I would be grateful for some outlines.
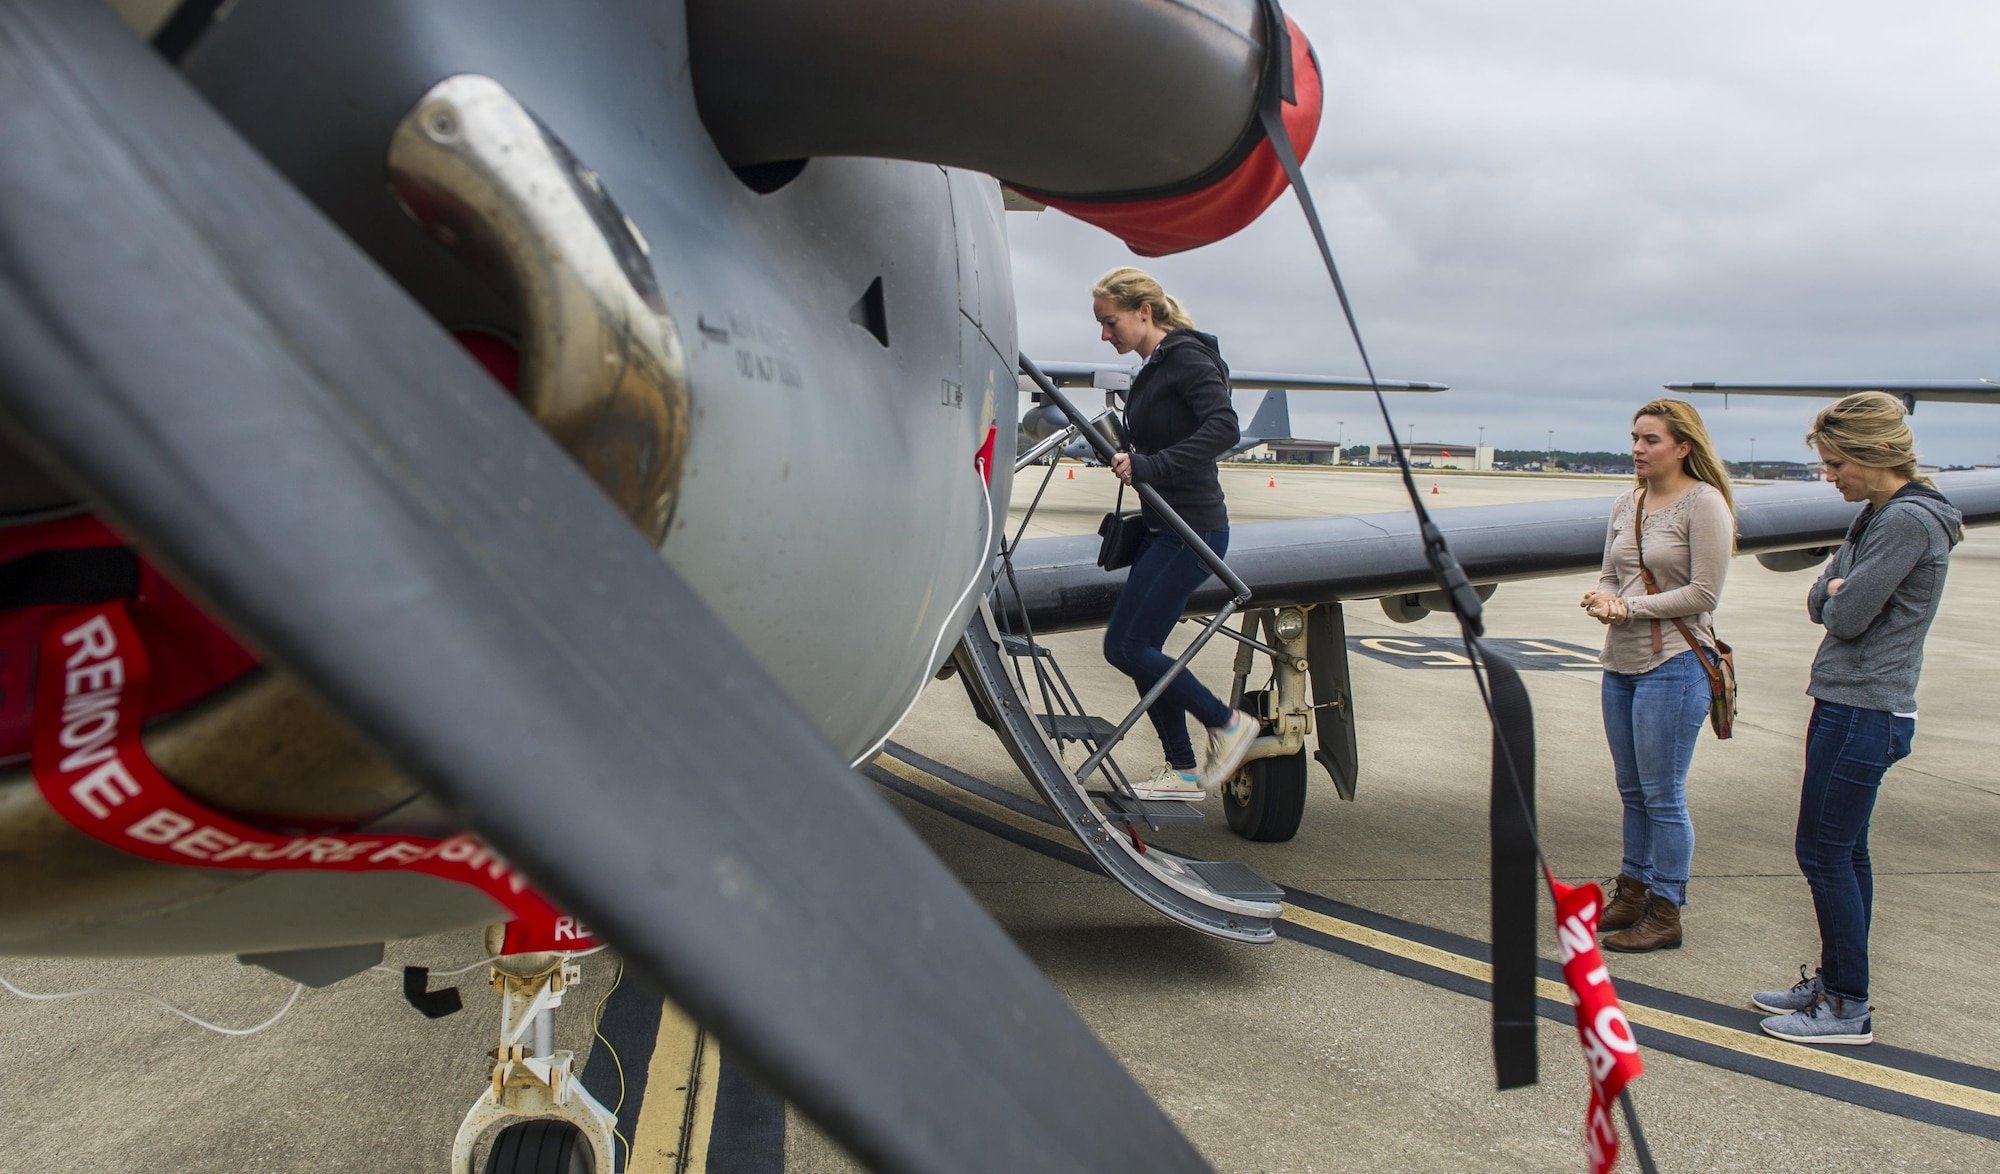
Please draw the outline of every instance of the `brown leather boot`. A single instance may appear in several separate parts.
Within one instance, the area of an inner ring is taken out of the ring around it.
[[[1611,932],[1624,929],[1637,923],[1646,911],[1650,889],[1645,883],[1621,873],[1615,880],[1615,892],[1607,892],[1599,922],[1600,932]],[[1607,888],[1613,882],[1606,882]]]
[[[1679,907],[1657,894],[1650,894],[1646,912],[1637,923],[1622,931],[1604,937],[1600,943],[1602,948],[1618,952],[1633,953],[1680,947],[1683,939]]]

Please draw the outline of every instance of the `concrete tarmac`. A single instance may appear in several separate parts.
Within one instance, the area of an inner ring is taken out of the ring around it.
[[[1186,854],[1245,861],[1294,891],[1293,934],[1267,948],[1226,945],[1163,922],[1115,884],[1041,848],[1027,802],[1003,811],[953,780],[975,779],[1032,802],[1032,791],[952,681],[930,689],[894,739],[899,790],[882,789],[1221,1171],[1581,1169],[1585,1080],[1573,1029],[1543,1021],[1539,1086],[1500,1094],[1492,1088],[1488,1014],[1465,943],[1486,937],[1487,724],[1469,675],[1399,641],[1456,635],[1448,617],[1394,625],[1371,600],[1346,605],[1350,637],[1379,644],[1352,657],[1362,771],[1357,800],[1343,803],[1316,765],[1302,831],[1288,844],[1245,843],[1212,810],[1206,824],[1163,828],[1153,839]],[[1737,650],[1742,712],[1732,741],[1702,737],[1689,780],[1697,842],[1683,950],[1608,959],[1647,1045],[1635,1097],[1660,1169],[1795,1171],[2000,1169],[2000,1019],[1977,980],[2000,952],[1978,932],[2000,914],[2000,871],[1991,852],[2000,806],[1985,672],[2000,641],[2000,531],[1974,531],[1956,553],[1925,666],[1915,751],[1886,778],[1873,826],[1875,1047],[1807,1050],[1756,1036],[1747,993],[1788,983],[1818,951],[1809,895],[1791,858],[1810,659],[1819,635],[1801,605],[1813,573],[1773,574],[1745,556],[1733,563],[1717,626]],[[97,995],[49,1005],[0,996],[0,1049],[17,1075],[0,1094],[0,1169],[440,1171],[458,1118],[479,1090],[496,1015],[477,972],[460,978],[468,1011],[432,1022],[403,1005],[397,977],[373,972],[306,995],[278,1026],[245,1040],[207,1034],[134,997]],[[807,1122],[766,1102],[695,1029],[628,980],[606,1006],[606,1032],[622,1060],[591,1039],[589,1017],[617,970],[609,953],[586,960],[586,980],[558,1018],[558,1045],[587,1053],[593,1088],[623,1067],[632,1170],[848,1170],[852,1165]],[[1620,818],[1598,714],[1598,673],[1587,667],[1524,673],[1535,704],[1541,834],[1557,874],[1573,881],[1617,872]],[[122,962],[4,959],[0,974],[34,991],[114,984],[142,989],[233,1027],[261,1022],[285,1000],[291,984],[220,958]],[[1223,478],[1236,521],[1401,509],[1401,483],[1380,471],[1230,468]],[[1489,633],[1553,648],[1550,664],[1585,664],[1602,630],[1575,606],[1594,575],[1504,585],[1488,606]],[[1418,479],[1432,508],[1615,494],[1614,480],[1448,474]],[[1114,495],[1108,471],[1064,466],[1028,532],[1090,532]],[[1094,631],[1048,639],[1091,709],[1116,718],[1134,699],[1129,683],[1103,665]],[[478,957],[472,934],[390,945],[390,960],[447,968]],[[1143,721],[1119,758],[1135,773],[1158,766],[1158,744]],[[1213,646],[1196,663],[1211,688],[1227,686],[1231,648]],[[1029,829],[1011,841],[986,830],[981,812]]]

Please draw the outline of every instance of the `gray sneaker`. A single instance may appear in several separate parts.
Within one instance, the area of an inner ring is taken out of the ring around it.
[[[1806,964],[1800,964],[1800,981],[1788,990],[1760,991],[1751,995],[1751,1002],[1755,1008],[1773,1015],[1783,1015],[1807,1009],[1818,1001],[1823,991],[1819,972],[1815,969],[1809,976]]]
[[[1871,1009],[1866,1003],[1824,993],[1810,1008],[1762,1020],[1760,1025],[1767,1034],[1795,1043],[1814,1044],[1866,1045],[1873,1042]]]

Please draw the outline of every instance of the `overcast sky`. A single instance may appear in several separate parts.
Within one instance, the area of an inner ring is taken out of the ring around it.
[[[1414,422],[1417,439],[1467,443],[1539,449],[1552,428],[1557,449],[1624,448],[1630,412],[1672,380],[2000,377],[2000,68],[2000,4],[1979,0],[1887,5],[1846,1],[1653,4],[1533,1],[1502,5],[1466,0],[1290,0],[1286,7],[1315,45],[1328,83],[1322,127],[1306,168],[1379,376],[1450,383],[1443,395],[1389,397],[1399,427]],[[1024,349],[1049,359],[1114,359],[1089,317],[1087,287],[1105,268],[1135,262],[1152,270],[1221,341],[1234,367],[1360,374],[1298,206],[1289,194],[1237,237],[1175,257],[1138,261],[1113,237],[1054,212],[1008,214]],[[1727,458],[1802,459],[1812,400],[1693,396]],[[1922,404],[1913,420],[1926,461],[2000,462],[2000,405]],[[1351,443],[1384,440],[1383,424],[1365,394],[1293,393],[1294,432],[1332,440],[1341,419]],[[1137,94],[1106,133],[1146,133]],[[1258,393],[1238,397],[1246,416]]]

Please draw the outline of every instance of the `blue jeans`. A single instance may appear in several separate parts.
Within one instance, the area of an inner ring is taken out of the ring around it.
[[[1810,718],[1801,801],[1795,843],[1796,859],[1812,890],[1822,943],[1821,976],[1826,991],[1865,1003],[1869,989],[1868,937],[1872,918],[1872,873],[1867,838],[1872,812],[1885,770],[1910,753],[1916,719],[1819,700]]]
[[[1175,664],[1162,650],[1169,634],[1179,621],[1191,595],[1211,574],[1207,567],[1173,530],[1148,530],[1107,625],[1103,645],[1105,660],[1133,679],[1141,697]],[[1197,680],[1191,669],[1178,674],[1148,711],[1170,765],[1182,770],[1198,769],[1186,723],[1189,712],[1207,727],[1227,725],[1233,711]],[[1196,532],[1219,557],[1226,553],[1229,529]]]
[[[1677,655],[1644,674],[1603,673],[1601,699],[1604,724],[1623,808],[1623,874],[1648,884],[1653,892],[1677,905],[1684,905],[1695,838],[1686,803],[1686,775],[1710,706],[1710,684],[1698,658],[1692,651]]]

